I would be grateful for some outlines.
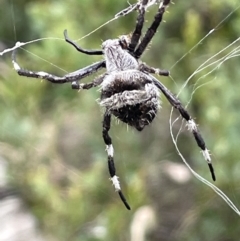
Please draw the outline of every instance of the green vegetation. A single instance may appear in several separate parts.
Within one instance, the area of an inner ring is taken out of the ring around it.
[[[171,106],[162,96],[162,108],[153,124],[140,133],[113,120],[111,134],[113,140],[117,173],[120,178],[123,191],[132,207],[131,211],[126,210],[108,179],[109,175],[106,162],[107,156],[102,138],[102,111],[95,100],[100,96],[97,89],[79,92],[72,90],[70,84],[62,85],[54,85],[43,81],[18,76],[11,65],[10,53],[0,57],[0,154],[9,161],[9,183],[20,191],[22,197],[39,221],[41,230],[50,237],[56,237],[55,240],[92,241],[130,240],[130,228],[134,215],[138,208],[147,205],[154,210],[155,220],[148,240],[207,241],[239,240],[239,216],[233,212],[218,195],[193,177],[185,183],[179,183],[170,178],[167,173],[169,163],[182,163],[172,143],[169,128],[169,118]],[[26,0],[16,1],[3,0],[0,4],[0,47],[12,47],[16,41],[28,41],[38,38],[54,37],[62,40],[52,39],[35,42],[24,47],[26,51],[18,50],[18,60],[22,67],[32,70],[42,70],[59,75],[79,69],[100,59],[101,57],[86,56],[81,54],[63,40],[63,30],[68,28],[69,38],[79,39],[112,18],[118,12],[128,6],[127,1],[95,1],[91,0],[49,1]],[[159,78],[172,92],[177,93],[188,78],[200,65],[239,37],[240,9],[235,12],[183,59],[172,68],[171,67],[199,41],[221,22],[239,4],[237,0],[176,1],[169,8],[162,24],[152,42],[151,47],[144,55],[142,60],[152,66],[171,70],[171,78]],[[193,77],[179,97],[183,103],[187,103],[197,85],[202,87],[196,90],[188,107],[189,111],[197,122],[211,152],[217,178],[216,185],[223,190],[236,205],[240,207],[239,185],[240,181],[240,94],[240,58],[236,56],[223,63],[216,71],[206,75],[211,69],[206,69]],[[85,48],[99,49],[103,40],[115,37],[133,31],[136,19],[136,11],[127,16],[113,21],[77,43]],[[209,170],[193,138],[183,123],[183,131],[178,140],[179,148],[186,159],[197,173],[211,181]],[[157,8],[156,6],[151,8],[146,17],[150,25]],[[230,49],[213,58],[216,61],[238,46],[239,42]],[[181,120],[173,128],[174,133],[178,132]],[[178,113],[174,111],[173,118],[178,117]],[[92,80],[92,76],[85,81]]]

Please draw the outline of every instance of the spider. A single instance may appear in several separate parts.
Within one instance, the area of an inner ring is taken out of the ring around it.
[[[74,46],[76,50],[84,54],[91,55],[103,55],[105,59],[71,73],[69,73],[62,77],[56,76],[42,71],[36,72],[31,71],[21,68],[16,60],[16,50],[13,51],[12,60],[15,69],[19,75],[29,77],[44,79],[53,83],[60,84],[70,82],[73,89],[91,89],[89,88],[100,86],[101,94],[99,103],[105,110],[103,117],[102,135],[105,143],[108,157],[108,167],[113,185],[127,209],[131,210],[129,205],[121,190],[120,183],[116,174],[114,162],[114,151],[111,138],[109,134],[111,122],[111,116],[113,115],[123,122],[133,127],[139,131],[143,130],[145,126],[149,125],[154,119],[160,106],[159,96],[161,91],[172,106],[176,108],[182,117],[186,120],[188,128],[192,133],[203,154],[204,158],[207,162],[211,173],[212,179],[216,180],[209,152],[201,135],[194,121],[178,99],[156,78],[152,74],[165,76],[169,76],[169,71],[159,69],[151,67],[139,60],[141,56],[156,32],[162,20],[163,15],[171,0],[162,0],[159,4],[158,10],[151,25],[147,30],[144,36],[141,38],[145,14],[147,7],[155,3],[155,0],[141,0],[135,5],[138,11],[138,15],[135,28],[131,35],[125,35],[121,36],[117,39],[109,39],[102,43],[102,49],[98,50],[90,50],[84,49],[79,46],[68,37],[67,30],[64,31],[65,41]],[[80,80],[96,72],[102,68],[106,68],[106,73],[102,74],[89,83],[79,83]]]

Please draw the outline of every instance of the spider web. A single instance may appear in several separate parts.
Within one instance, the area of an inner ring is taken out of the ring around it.
[[[193,97],[196,92],[205,85],[209,83],[200,83],[202,80],[212,73],[220,69],[225,62],[236,57],[239,57],[240,48],[239,45],[240,38],[237,38],[214,55],[210,57],[202,63],[184,83],[177,94],[178,97],[182,92],[188,86],[190,82],[197,74],[201,75],[193,85],[193,90],[191,94],[191,97],[188,101],[186,107],[190,104]],[[205,179],[194,171],[188,163],[184,156],[181,152],[178,146],[178,138],[182,130],[183,124],[176,135],[173,132],[173,128],[176,123],[179,119],[173,119],[172,115],[173,111],[172,108],[171,113],[169,120],[171,137],[174,145],[178,154],[182,160],[195,177],[202,182],[211,188],[232,208],[234,212],[240,215],[240,211],[238,209],[230,199],[217,187]],[[240,9],[240,5],[239,5],[225,17],[222,21],[217,24],[215,28],[211,30],[198,42],[177,61],[172,66],[170,70],[174,69],[177,64],[184,59],[187,55],[191,53],[199,46],[204,43],[205,39],[209,37],[228,20],[233,13]],[[117,13],[114,17],[107,21],[77,40],[78,41],[88,37],[105,26],[120,18],[121,17],[125,16],[135,10],[135,4],[134,4],[121,11]],[[5,49],[1,52],[0,51],[0,56],[10,53],[15,49],[18,48],[41,41],[57,41],[55,40],[66,41],[62,38],[50,37],[40,38],[25,42],[17,42],[13,47]],[[55,67],[67,72],[59,67],[53,63],[41,58],[42,60]],[[202,76],[201,73],[206,70],[209,71]],[[40,58],[39,56],[35,55],[36,57]],[[31,55],[32,53],[28,51]],[[214,79],[211,81],[215,81]],[[15,23],[14,28],[15,30]]]
[[[195,93],[201,88],[207,85],[211,82],[216,80],[216,77],[209,81],[201,84],[200,82],[204,80],[208,76],[218,71],[224,65],[226,61],[240,56],[240,37],[239,37],[233,41],[229,44],[207,59],[190,75],[181,87],[177,94],[178,97],[189,84],[192,79],[198,74],[200,74],[200,76],[195,82],[193,86],[193,90],[189,99],[185,107],[187,108],[191,102]],[[227,204],[234,212],[240,216],[240,211],[226,194],[215,185],[211,183],[194,171],[180,150],[178,146],[178,139],[181,132],[183,128],[183,120],[179,131],[174,135],[173,127],[180,118],[173,119],[173,113],[174,107],[171,110],[169,121],[170,131],[172,140],[178,154],[184,163],[194,176],[200,181],[208,186],[216,192]],[[222,26],[236,11],[240,9],[240,5],[238,5],[232,11],[228,13],[226,17],[216,25],[216,27],[212,29],[199,41],[175,63],[170,69],[172,69],[189,54],[193,52],[199,45],[204,44],[204,41]],[[205,73],[201,75],[201,71]]]

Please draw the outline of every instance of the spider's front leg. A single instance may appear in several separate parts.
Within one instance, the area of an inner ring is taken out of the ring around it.
[[[206,145],[198,129],[196,124],[192,118],[186,110],[182,105],[180,101],[160,82],[155,78],[152,75],[151,77],[153,82],[161,91],[165,96],[171,105],[177,109],[181,115],[187,122],[188,129],[191,131],[198,145],[201,149],[205,160],[207,161],[211,174],[213,180],[215,181],[216,179],[213,166],[212,167],[211,158],[209,152],[209,151],[206,147]]]
[[[162,0],[160,3],[157,14],[155,15],[154,20],[150,27],[148,29],[145,35],[142,39],[141,42],[136,49],[133,54],[137,59],[141,57],[141,56],[152,39],[156,32],[162,20],[163,16],[164,12],[165,14],[166,9],[170,3],[172,1],[170,0]]]
[[[101,50],[87,50],[82,48],[78,45],[72,40],[68,37],[67,30],[64,30],[64,35],[65,41],[69,43],[70,44],[75,47],[76,50],[82,53],[89,55],[103,55],[103,51]]]
[[[139,5],[139,10],[138,8],[139,14],[137,18],[136,25],[136,26],[131,38],[131,41],[128,47],[128,49],[132,54],[135,50],[136,46],[137,46],[142,33],[143,24],[144,24],[145,7],[146,3],[142,3],[140,4]]]
[[[140,38],[142,34],[142,31],[145,19],[145,13],[147,9],[147,8],[156,3],[156,0],[140,0],[137,4],[138,11],[139,13],[137,19],[135,28],[131,37],[130,43],[128,47],[129,52],[133,53],[133,56],[136,47],[139,43]],[[141,53],[139,56],[135,56],[136,58],[140,57]]]
[[[14,68],[20,76],[22,76],[34,78],[44,79],[50,82],[57,84],[62,84],[64,83],[78,81],[96,72],[100,69],[106,67],[105,61],[104,60],[100,61],[81,69],[71,73],[69,73],[61,77],[42,71],[36,71],[36,72],[28,70],[21,68],[16,59],[16,54],[17,50],[15,49],[12,54],[12,61]]]
[[[121,190],[120,183],[117,176],[116,175],[116,171],[114,163],[114,159],[113,154],[114,156],[114,151],[111,138],[108,133],[110,129],[111,121],[111,114],[107,113],[109,112],[107,110],[104,115],[103,124],[103,130],[102,132],[104,141],[106,145],[106,149],[108,154],[108,165],[109,171],[111,178],[111,180],[114,186],[116,191],[118,192],[121,199],[128,210],[130,210],[131,209],[124,196]]]

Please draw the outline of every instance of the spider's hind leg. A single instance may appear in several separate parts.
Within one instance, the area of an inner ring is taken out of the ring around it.
[[[180,101],[160,82],[155,78],[152,75],[151,77],[153,81],[153,82],[161,91],[165,96],[171,105],[178,110],[180,114],[187,122],[188,130],[190,130],[192,133],[195,139],[197,144],[201,149],[205,160],[207,161],[212,178],[215,182],[216,179],[213,167],[211,162],[211,158],[209,152],[209,151],[206,147],[206,145],[198,129],[196,124],[192,118],[186,110],[182,105]]]
[[[85,89],[87,90],[93,88],[91,87],[96,87],[100,85],[103,82],[104,78],[107,74],[105,74],[107,73],[103,74],[95,78],[92,82],[86,83],[79,83],[79,81],[73,81],[72,84],[72,89],[81,90],[81,89]]]
[[[154,68],[144,63],[141,63],[139,66],[139,70],[143,72],[151,73],[152,74],[156,74],[162,76],[169,76],[170,74],[171,73],[167,70],[160,69],[158,68]]]
[[[108,154],[108,165],[109,171],[111,178],[110,178],[114,186],[116,191],[118,192],[121,199],[128,210],[130,210],[131,209],[124,196],[121,190],[120,183],[117,176],[116,175],[116,171],[114,163],[114,159],[113,157],[114,151],[111,138],[108,133],[110,129],[111,119],[111,115],[110,115],[107,110],[104,115],[103,124],[103,130],[102,132],[104,141],[106,145],[106,149]]]

